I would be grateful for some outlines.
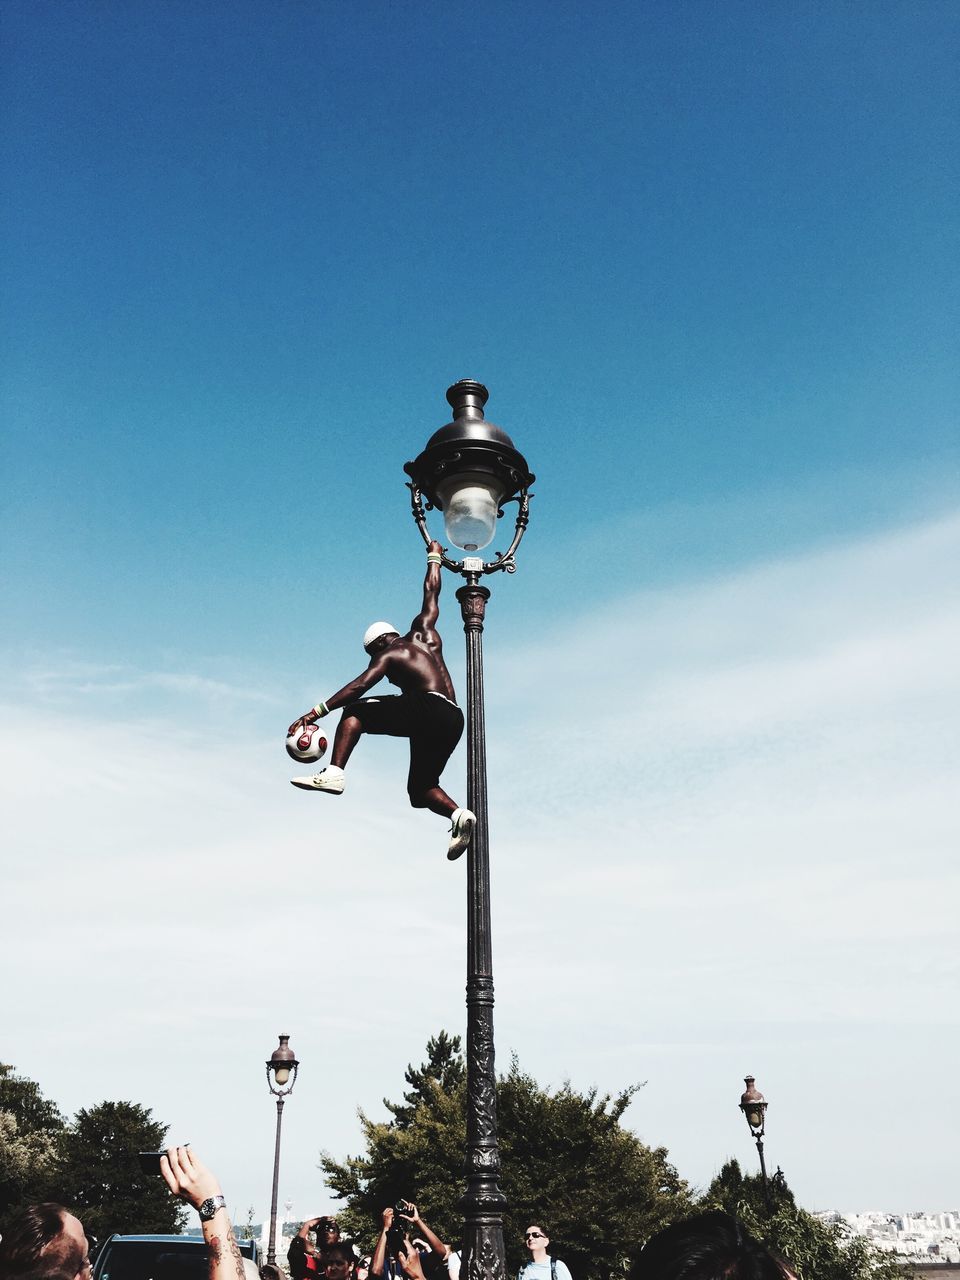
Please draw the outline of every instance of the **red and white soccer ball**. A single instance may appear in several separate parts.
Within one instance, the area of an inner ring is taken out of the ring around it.
[[[291,758],[302,763],[312,763],[320,760],[328,749],[327,731],[318,724],[314,723],[300,726],[286,738],[286,751]]]

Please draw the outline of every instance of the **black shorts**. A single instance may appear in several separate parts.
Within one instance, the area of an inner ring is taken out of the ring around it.
[[[361,699],[344,707],[344,715],[357,717],[365,733],[409,738],[410,742],[410,766],[408,778],[408,792],[412,795],[439,785],[440,776],[462,735],[464,724],[463,711],[441,694],[417,692],[390,696]]]

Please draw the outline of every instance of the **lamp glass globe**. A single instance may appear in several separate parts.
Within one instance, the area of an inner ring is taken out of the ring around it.
[[[452,477],[437,486],[437,493],[443,508],[446,536],[451,543],[466,551],[473,552],[488,546],[493,539],[503,490],[492,477],[476,475]]]

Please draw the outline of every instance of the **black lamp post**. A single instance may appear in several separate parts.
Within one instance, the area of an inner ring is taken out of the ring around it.
[[[276,1227],[282,1111],[286,1096],[292,1092],[298,1069],[299,1063],[289,1045],[289,1035],[279,1035],[279,1044],[265,1064],[269,1090],[277,1099],[277,1115],[275,1149],[267,1264],[274,1265],[276,1261]]]
[[[740,1105],[756,1143],[760,1162],[764,1200],[767,1210],[771,1207],[764,1154],[763,1139],[765,1128],[765,1113],[768,1105],[762,1094],[755,1087],[755,1078],[747,1075],[744,1079],[746,1088],[741,1096]]]
[[[528,522],[529,488],[535,478],[508,435],[483,417],[488,390],[478,382],[462,379],[445,393],[455,419],[436,432],[416,460],[406,463],[413,514],[425,542],[429,543],[424,507],[443,511],[447,540],[468,553],[478,552],[491,543],[505,503],[518,502],[516,522],[509,548],[488,561],[469,553],[459,562],[442,555],[442,565],[466,579],[458,593],[466,638],[467,692],[468,806],[478,818],[467,854],[467,1112],[466,1191],[460,1203],[464,1214],[463,1280],[505,1280],[506,1270],[502,1215],[506,1202],[498,1184],[499,1160],[496,1106],[486,758],[483,685],[482,638],[486,603],[491,592],[479,583],[482,576],[501,570],[515,572],[514,556]]]

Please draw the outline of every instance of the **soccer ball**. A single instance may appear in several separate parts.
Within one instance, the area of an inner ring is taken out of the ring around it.
[[[326,731],[318,724],[314,723],[301,726],[286,738],[286,751],[291,758],[302,763],[312,763],[321,759],[328,748],[328,739]]]

